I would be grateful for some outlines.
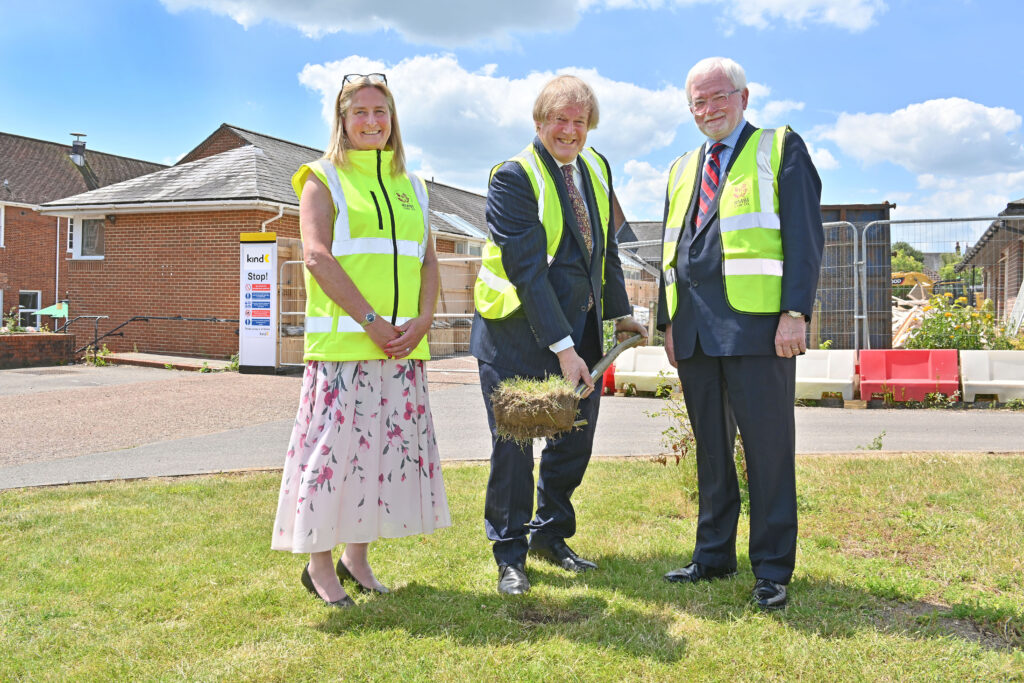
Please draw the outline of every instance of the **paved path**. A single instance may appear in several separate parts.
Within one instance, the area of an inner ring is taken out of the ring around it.
[[[74,366],[0,371],[0,435],[0,489],[34,485],[280,467],[290,431],[300,383],[299,377],[266,377],[228,373],[199,374],[149,368]],[[880,437],[883,451],[1024,452],[1024,411],[872,410],[797,408],[797,450],[800,454],[857,452]],[[444,460],[483,460],[489,456],[489,443],[482,399],[474,375],[430,372],[432,406],[441,454]],[[664,405],[659,399],[604,397],[595,441],[594,456],[651,456],[664,452],[660,433],[671,421],[649,415]]]

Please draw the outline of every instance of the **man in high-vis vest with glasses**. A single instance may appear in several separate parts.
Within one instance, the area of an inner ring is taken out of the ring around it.
[[[670,168],[666,198],[658,326],[663,329],[669,362],[677,368],[696,442],[699,504],[695,547],[691,563],[664,576],[670,582],[693,583],[730,577],[737,573],[736,536],[741,503],[733,452],[737,427],[742,440],[749,486],[750,518],[749,557],[755,580],[752,598],[761,609],[784,609],[795,560],[797,533],[794,406],[796,356],[806,351],[805,334],[814,303],[824,239],[820,211],[821,183],[803,140],[787,128],[757,129],[743,119],[749,96],[743,67],[728,58],[708,58],[697,63],[687,75],[686,92],[695,123],[707,139],[701,146],[677,159]]]
[[[574,76],[559,76],[548,83],[536,100],[533,113],[537,137],[518,155],[493,169],[488,187],[486,217],[490,234],[474,289],[475,308],[470,349],[479,362],[480,381],[492,436],[491,466],[485,501],[485,527],[498,567],[498,592],[518,595],[531,589],[524,567],[528,555],[576,573],[598,568],[596,564],[577,555],[565,542],[576,532],[575,512],[569,497],[580,484],[590,458],[602,384],[589,378],[589,370],[603,355],[602,321],[616,319],[616,332],[646,334],[643,326],[633,320],[615,241],[614,197],[608,161],[585,144],[588,131],[598,126],[598,105],[590,86]],[[589,387],[578,409],[586,426],[547,441],[540,458],[536,514],[533,510],[533,445],[497,438],[490,394],[502,380],[515,376],[536,378],[562,374],[573,386],[582,381]]]

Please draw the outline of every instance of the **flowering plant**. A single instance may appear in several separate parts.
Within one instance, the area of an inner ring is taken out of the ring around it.
[[[988,298],[977,308],[968,305],[967,296],[954,299],[952,293],[947,292],[943,295],[932,297],[923,309],[924,317],[920,326],[907,340],[905,348],[912,349],[1002,350],[1015,348],[1012,340],[1005,335],[1005,328],[1000,325],[994,314],[994,305]]]

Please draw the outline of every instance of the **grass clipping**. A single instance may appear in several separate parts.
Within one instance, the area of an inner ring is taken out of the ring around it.
[[[517,377],[506,379],[493,390],[491,399],[497,434],[501,438],[525,443],[535,438],[547,438],[572,429],[576,418],[579,400],[572,385],[560,375],[554,375],[544,379],[533,379]]]

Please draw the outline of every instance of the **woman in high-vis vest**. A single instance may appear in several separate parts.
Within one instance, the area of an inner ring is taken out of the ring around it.
[[[393,99],[383,74],[346,75],[336,101],[330,144],[323,159],[302,166],[291,180],[300,201],[300,224],[306,269],[305,368],[299,409],[287,451],[271,548],[311,555],[300,579],[306,589],[329,606],[346,607],[355,604],[343,588],[342,580],[365,592],[388,593],[368,564],[368,546],[372,540],[430,532],[451,525],[428,398],[424,361],[429,359],[427,332],[431,325],[439,283],[439,271],[428,221],[427,194],[424,182],[405,170],[403,148]],[[335,566],[332,551],[338,544],[346,544]]]

